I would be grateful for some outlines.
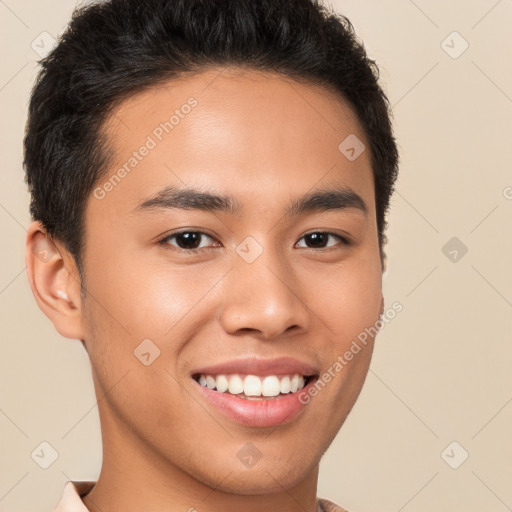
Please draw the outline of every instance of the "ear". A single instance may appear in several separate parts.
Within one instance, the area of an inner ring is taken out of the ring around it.
[[[386,272],[387,268],[387,256],[384,250],[381,248],[380,254],[381,256],[381,264],[382,278]],[[379,318],[383,315],[384,309],[384,298],[382,292],[381,295],[381,300]]]
[[[70,339],[84,339],[82,324],[81,282],[75,260],[63,246],[49,237],[45,229],[40,222],[34,221],[29,226],[26,241],[26,248],[25,259],[28,278],[32,292],[39,307],[50,320],[58,332],[63,336]]]
[[[386,273],[387,269],[387,255],[384,250],[384,249],[381,248],[380,250],[381,264],[381,270],[383,276]]]

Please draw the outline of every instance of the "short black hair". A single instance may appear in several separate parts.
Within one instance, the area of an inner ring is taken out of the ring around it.
[[[213,67],[233,65],[255,70],[280,73],[298,81],[324,86],[341,96],[354,110],[369,142],[375,190],[377,223],[380,251],[385,243],[386,215],[398,172],[398,153],[392,129],[389,101],[379,84],[379,71],[375,62],[369,58],[350,21],[344,16],[314,0],[107,0],[77,7],[68,26],[49,55],[39,61],[41,68],[31,93],[24,142],[24,158],[25,178],[31,195],[30,212],[33,220],[40,220],[51,238],[59,240],[73,256],[83,277],[82,257],[85,241],[84,211],[93,187],[109,171],[109,143],[100,131],[115,106],[132,94],[175,78],[201,72]]]

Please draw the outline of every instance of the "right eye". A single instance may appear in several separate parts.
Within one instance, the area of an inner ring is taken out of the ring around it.
[[[204,238],[215,240],[204,232],[196,231],[181,231],[164,236],[158,243],[162,245],[167,245],[176,246],[168,241],[175,240],[178,249],[187,252],[196,252],[208,247],[207,245],[202,245],[201,243]]]

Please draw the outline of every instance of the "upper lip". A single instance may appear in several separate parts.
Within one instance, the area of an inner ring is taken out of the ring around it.
[[[297,374],[307,376],[318,375],[318,371],[316,367],[311,364],[289,357],[278,357],[280,358],[266,359],[252,358],[236,359],[205,367],[197,368],[192,371],[192,375],[204,374],[205,375],[236,374],[236,373],[262,376],[271,375],[284,375]]]

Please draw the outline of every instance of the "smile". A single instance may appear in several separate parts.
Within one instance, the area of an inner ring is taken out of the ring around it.
[[[212,411],[213,416],[219,414],[230,421],[249,427],[273,427],[294,421],[309,408],[315,414],[314,405],[308,405],[300,398],[302,394],[307,393],[318,379],[318,375],[307,376],[296,374],[279,376],[273,375],[264,376],[233,374],[220,374],[215,376],[207,374],[195,374],[193,380],[195,387],[205,402],[205,406]]]
[[[296,374],[291,374],[282,376],[272,375],[262,376],[237,374],[225,375],[227,374],[211,375],[200,374],[193,377],[202,387],[217,391],[217,392],[230,394],[246,400],[255,400],[272,399],[302,390],[308,381],[313,376],[307,376]]]

